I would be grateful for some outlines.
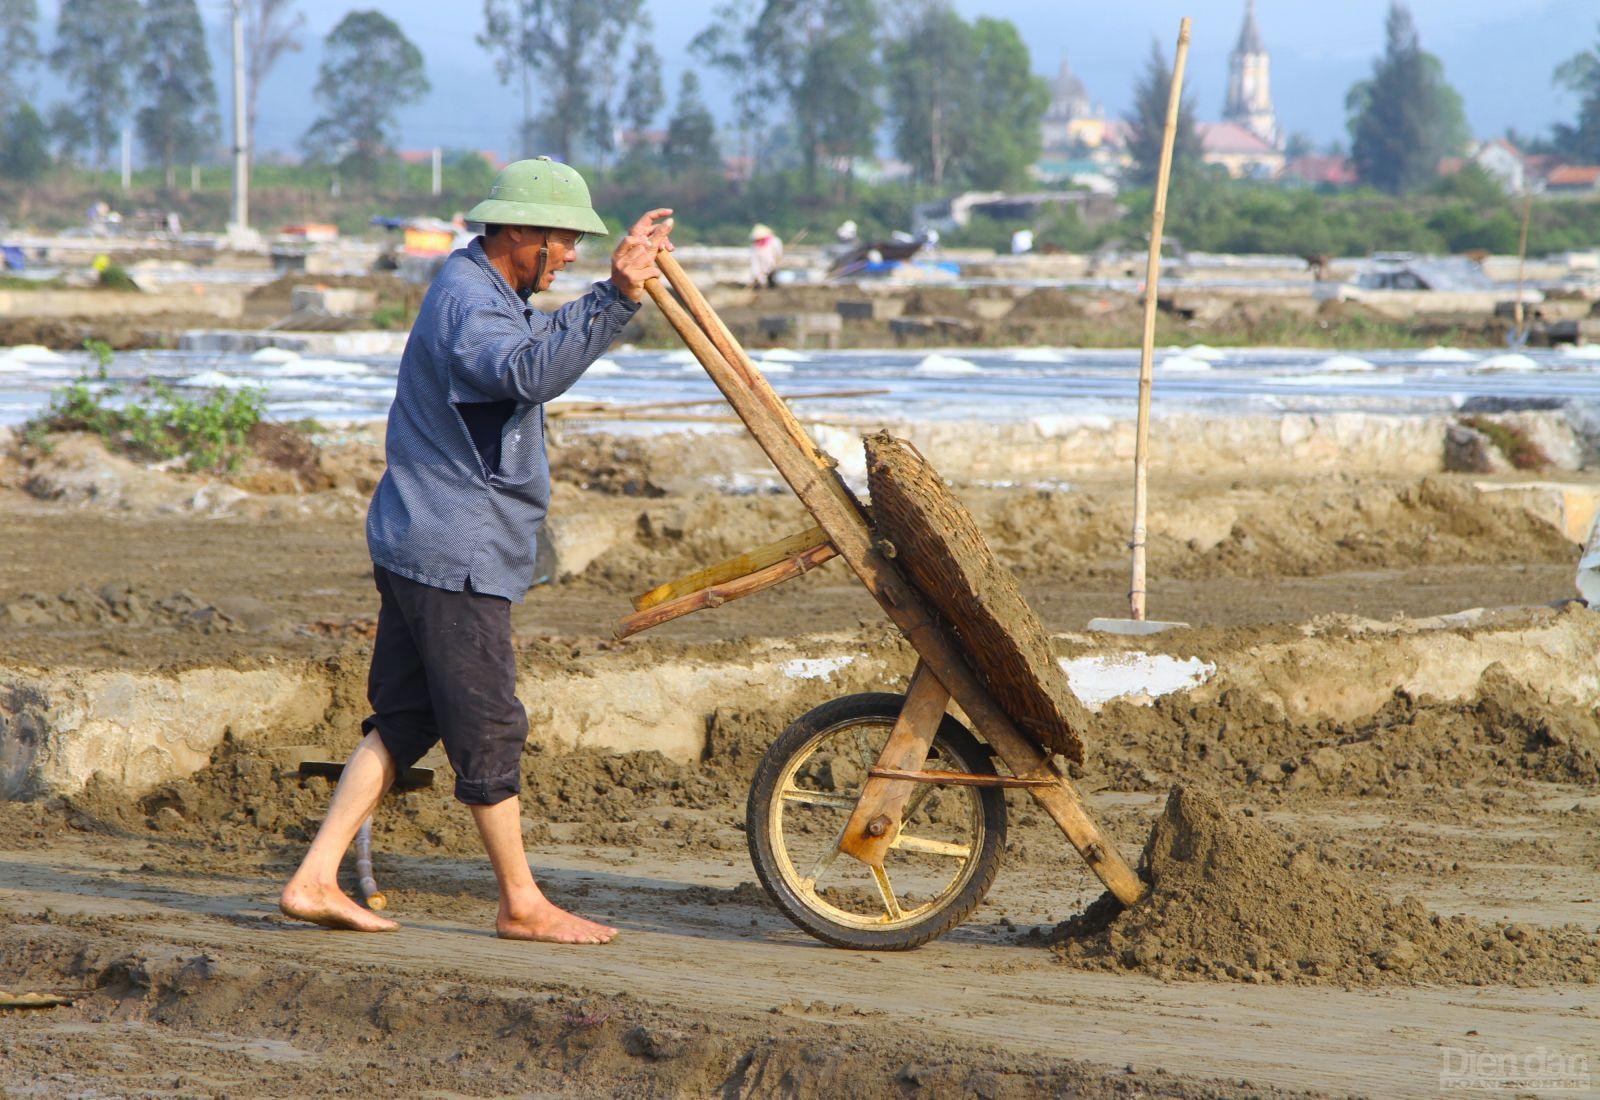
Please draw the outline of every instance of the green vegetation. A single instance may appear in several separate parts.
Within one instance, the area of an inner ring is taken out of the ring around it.
[[[412,312],[406,307],[402,305],[389,305],[378,308],[372,315],[372,326],[377,329],[386,330],[399,330],[409,328],[412,320]]]
[[[85,431],[99,436],[110,450],[157,461],[183,457],[187,470],[220,474],[238,471],[248,453],[248,435],[263,419],[263,395],[256,390],[215,390],[198,400],[183,397],[161,382],[151,382],[133,389],[106,380],[113,352],[105,342],[90,340],[84,346],[96,359],[96,368],[54,392],[47,411],[24,426],[23,439],[32,445],[45,446],[48,432]]]
[[[1145,71],[1136,87],[1134,108],[1128,120],[1132,130],[1129,152],[1135,163],[1128,178],[1130,183],[1147,187],[1153,186],[1157,178],[1164,137],[1165,123],[1172,85],[1172,68],[1158,42],[1153,40]],[[1181,90],[1173,153],[1172,172],[1174,178],[1182,178],[1198,171],[1201,165],[1202,146],[1195,122],[1193,101],[1186,88]]]
[[[1396,0],[1390,7],[1387,19],[1385,53],[1376,61],[1372,78],[1352,86],[1347,96],[1353,160],[1361,181],[1394,194],[1410,192],[1436,179],[1441,158],[1463,152],[1470,138],[1460,95],[1445,81],[1439,60],[1421,49],[1415,24],[1408,9]]]
[[[399,110],[423,98],[430,90],[421,53],[394,22],[375,9],[347,13],[324,40],[324,53],[313,95],[323,111],[302,140],[308,156],[315,161],[342,164],[359,176],[369,177],[394,141]]]
[[[1470,416],[1461,418],[1460,423],[1464,426],[1482,433],[1513,467],[1520,470],[1536,471],[1548,468],[1552,463],[1545,451],[1535,442],[1529,438],[1525,430],[1518,426],[1499,422],[1485,416]]]

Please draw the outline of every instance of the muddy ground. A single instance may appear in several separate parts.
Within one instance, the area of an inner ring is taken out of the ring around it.
[[[308,929],[277,917],[274,894],[326,806],[327,781],[297,776],[290,745],[338,752],[354,740],[374,597],[359,524],[370,460],[350,460],[315,494],[220,495],[170,474],[154,485],[123,471],[116,492],[66,492],[47,464],[8,464],[0,491],[0,662],[7,666],[169,668],[318,658],[338,670],[339,700],[318,725],[222,746],[199,774],[134,796],[96,784],[72,797],[0,805],[0,990],[67,993],[71,1006],[0,1012],[0,1089],[41,1095],[377,1094],[1023,1096],[1437,1095],[1443,1072],[1475,1055],[1557,1054],[1594,1089],[1600,1029],[1600,728],[1593,702],[1489,668],[1461,699],[1406,692],[1356,718],[1289,717],[1246,688],[1142,707],[1112,702],[1093,718],[1078,778],[1116,844],[1155,879],[1152,904],[1107,922],[1098,884],[1040,813],[1013,797],[1006,863],[984,906],[952,935],[908,955],[872,955],[824,948],[787,923],[756,885],[744,844],[744,797],[759,753],[798,710],[837,693],[817,680],[780,711],[755,692],[704,701],[709,737],[702,760],[531,749],[525,759],[525,829],[536,870],[556,900],[623,928],[618,944],[598,951],[502,943],[490,937],[495,885],[447,785],[391,797],[377,819],[377,873],[403,931],[370,938]],[[1496,630],[1600,637],[1600,614],[1567,605],[1578,550],[1541,519],[1461,478],[1333,480],[1266,477],[1162,485],[1155,510],[1236,516],[1223,532],[1175,523],[1152,541],[1152,612],[1198,627],[1159,646],[1224,660],[1310,637],[1372,648],[1424,618],[1476,607],[1520,606]],[[800,513],[784,497],[630,493],[575,458],[554,508],[617,534],[574,575],[534,591],[513,617],[527,663],[597,650],[634,593],[715,557],[800,528]],[[1124,606],[1125,485],[1090,481],[1062,494],[956,486],[1050,631],[1071,632]],[[910,657],[883,632],[881,614],[834,563],[813,576],[631,640],[631,662],[681,652],[732,661],[747,637],[832,636],[825,644]],[[1362,677],[1357,661],[1285,671],[1287,678]],[[1448,627],[1459,644],[1483,628]]]

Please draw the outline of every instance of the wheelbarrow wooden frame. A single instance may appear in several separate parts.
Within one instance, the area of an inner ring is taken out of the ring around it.
[[[927,602],[896,565],[875,546],[866,511],[837,473],[834,461],[816,445],[670,253],[661,252],[657,262],[682,303],[656,278],[646,283],[646,291],[716,385],[820,529],[744,555],[654,590],[638,600],[638,610],[617,628],[622,637],[678,616],[660,614],[669,609],[681,614],[718,605],[799,575],[835,555],[842,558],[916,650],[920,659],[899,718],[866,784],[838,846],[867,865],[882,882],[884,859],[900,829],[900,814],[919,782],[949,782],[951,778],[922,772],[935,732],[952,699],[1011,771],[1011,776],[1039,802],[1110,892],[1126,905],[1138,901],[1145,886],[1097,824],[1070,781],[1039,746],[1015,726],[976,677],[967,660]]]

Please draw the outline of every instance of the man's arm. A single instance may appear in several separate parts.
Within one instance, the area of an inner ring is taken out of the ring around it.
[[[563,394],[610,345],[640,306],[622,297],[610,283],[598,283],[589,292],[550,315],[542,331],[530,333],[522,317],[505,308],[464,309],[458,302],[454,308],[461,311],[451,350],[453,401],[490,401],[511,398],[523,403],[545,403]]]

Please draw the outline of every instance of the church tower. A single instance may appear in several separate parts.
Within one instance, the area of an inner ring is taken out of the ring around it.
[[[1256,20],[1254,0],[1247,0],[1245,18],[1236,47],[1230,56],[1228,89],[1224,119],[1242,126],[1274,147],[1280,147],[1281,141],[1270,90],[1270,59],[1262,41]]]

